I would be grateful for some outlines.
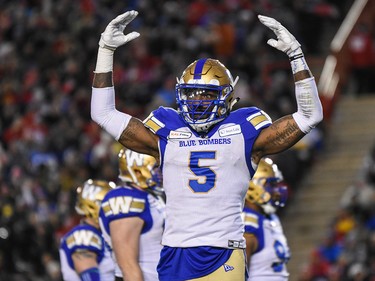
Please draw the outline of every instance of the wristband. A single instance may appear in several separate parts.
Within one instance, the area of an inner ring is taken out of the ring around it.
[[[305,54],[302,53],[289,57],[290,62],[291,61],[304,57],[304,55]]]
[[[99,269],[95,267],[93,267],[84,271],[79,274],[81,280],[84,281],[99,281],[101,280],[100,276]]]
[[[99,47],[98,50],[97,60],[96,67],[94,72],[97,73],[107,73],[113,71],[113,57],[114,51],[108,48],[103,47]]]
[[[307,64],[303,54],[300,54],[290,57],[290,62],[292,70],[292,73],[295,74],[298,72],[305,70],[308,70],[309,72],[309,68]]]

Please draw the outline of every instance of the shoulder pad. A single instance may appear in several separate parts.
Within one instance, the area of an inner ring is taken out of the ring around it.
[[[261,128],[268,126],[273,123],[272,122],[272,121],[268,114],[256,107],[248,107],[246,108],[242,108],[235,111],[230,114],[228,118],[228,122],[235,120],[239,123],[243,123],[247,122],[251,124],[257,131]]]
[[[259,228],[260,226],[260,218],[258,214],[254,212],[244,212],[243,218],[244,216],[244,221],[245,227]]]
[[[111,216],[120,215],[120,214],[124,215],[128,215],[136,213],[142,213],[146,207],[147,193],[139,190],[122,187],[118,188],[110,191],[107,195],[105,199],[102,203],[101,208],[103,212],[106,217]]]
[[[67,235],[66,240],[66,244],[69,249],[78,248],[89,248],[102,249],[103,246],[103,242],[99,231],[93,231],[93,229],[82,226],[76,228]]]
[[[169,131],[186,126],[186,125],[180,116],[177,111],[171,108],[160,107],[152,112],[151,112],[149,116],[143,121],[144,125],[154,133],[159,135],[163,135],[163,131],[167,131],[169,134]]]

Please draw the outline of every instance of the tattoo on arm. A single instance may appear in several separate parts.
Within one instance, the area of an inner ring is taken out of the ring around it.
[[[107,72],[109,73],[95,73],[94,76],[93,83],[93,87],[98,88],[112,87],[113,85],[112,72]]]
[[[96,259],[96,255],[95,253],[90,251],[83,250],[81,251],[76,251],[74,254],[75,257],[79,260],[85,260],[89,258],[92,259]]]
[[[268,142],[272,144],[272,146],[278,147],[282,147],[285,149],[290,147],[293,145],[305,135],[299,128],[297,124],[293,121],[293,117],[291,116],[286,116],[277,120],[269,128],[276,132],[268,137]]]
[[[136,138],[136,132],[140,130],[143,125],[141,121],[134,118],[132,118],[128,124],[128,125],[122,133],[119,139],[119,142],[125,146],[131,146],[131,144],[137,141]]]
[[[122,133],[119,139],[119,142],[126,147],[135,151],[142,153],[151,155],[157,159],[158,159],[158,144],[157,137],[146,128],[142,122],[138,119],[133,117],[128,124],[128,125]]]

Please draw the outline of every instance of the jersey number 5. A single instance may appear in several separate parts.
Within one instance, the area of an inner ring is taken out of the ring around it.
[[[216,175],[214,171],[207,166],[201,166],[198,162],[202,159],[216,159],[216,151],[200,151],[198,152],[191,152],[190,156],[189,167],[192,172],[195,175],[201,178],[204,177],[204,181],[196,179],[189,179],[189,185],[192,190],[199,193],[203,192],[207,192],[215,187]]]

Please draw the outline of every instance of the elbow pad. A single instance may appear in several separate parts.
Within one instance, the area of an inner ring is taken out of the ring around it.
[[[323,112],[322,105],[319,98],[318,91],[316,85],[314,77],[299,81],[295,83],[295,90],[297,105],[297,112],[293,113],[293,117],[298,126],[299,126],[300,130],[306,134],[310,132],[317,124],[323,120]]]
[[[109,87],[107,88],[92,88],[91,111],[91,119],[95,122],[117,140],[119,139],[122,133],[127,126],[131,118],[131,116],[116,110],[115,105],[115,96],[114,87]]]

